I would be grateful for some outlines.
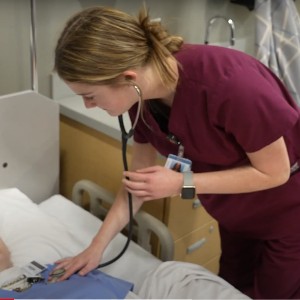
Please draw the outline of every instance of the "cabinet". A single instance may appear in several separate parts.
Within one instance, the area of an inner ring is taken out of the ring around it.
[[[197,202],[192,200],[183,200],[178,197],[173,197],[165,200],[166,203],[164,215],[164,220],[172,234],[175,242],[175,260],[191,262],[199,264],[216,273],[218,273],[220,252],[220,244],[218,226],[217,222],[207,213],[203,206]]]
[[[66,117],[61,116],[60,125],[60,151],[61,155],[60,178],[60,193],[70,199],[73,185],[80,179],[89,179],[106,188],[115,194],[119,187],[123,169],[120,142],[100,132],[90,128]],[[199,264],[216,273],[218,272],[218,262],[220,254],[220,247],[218,225],[216,221],[206,212],[204,208],[191,200],[183,200],[178,197],[170,197],[170,198],[147,202],[142,208],[164,222],[170,230],[175,242],[175,260],[185,261]],[[130,163],[131,153],[130,146],[128,146],[128,160]]]

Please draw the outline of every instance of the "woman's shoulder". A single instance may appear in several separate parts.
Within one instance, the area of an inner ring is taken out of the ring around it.
[[[175,56],[180,66],[181,74],[184,78],[189,78],[194,81],[200,81],[208,86],[215,87],[216,82],[241,76],[241,72],[244,78],[247,78],[247,73],[254,69],[259,70],[264,68],[260,62],[255,58],[246,53],[235,49],[212,45],[196,44],[184,44],[180,51]]]
[[[225,67],[229,66],[233,68],[237,66],[236,63],[253,64],[257,63],[257,60],[253,57],[246,53],[232,48],[228,48],[220,46],[201,44],[184,44],[180,50],[175,54],[175,58],[181,63],[189,62],[193,62],[194,64],[201,63],[209,65],[207,66],[220,65]]]
[[[220,55],[222,56],[239,57],[239,56],[246,57],[251,57],[250,55],[237,49],[220,46],[205,44],[196,44],[184,43],[181,48],[175,55],[175,57],[184,57],[188,58],[189,56],[191,59],[191,54],[199,55],[203,55],[212,57],[216,57]]]

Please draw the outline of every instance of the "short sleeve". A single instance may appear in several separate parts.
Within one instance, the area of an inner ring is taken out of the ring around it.
[[[255,69],[249,68],[246,73],[241,70],[232,74],[222,81],[216,88],[217,91],[209,104],[209,110],[211,114],[214,125],[219,127],[227,133],[232,135],[240,146],[247,152],[254,152],[266,146],[287,133],[292,128],[299,118],[299,114],[295,108],[290,104],[292,100],[281,83],[270,73],[263,74]]]

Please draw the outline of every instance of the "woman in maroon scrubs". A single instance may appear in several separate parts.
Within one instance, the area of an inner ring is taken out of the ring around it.
[[[120,191],[103,225],[87,249],[73,258],[64,259],[58,262],[58,268],[63,267],[67,270],[63,280],[78,270],[82,276],[98,265],[105,249],[112,239],[128,222],[127,190],[133,194],[134,213],[140,208],[143,202],[185,193],[184,178],[187,174],[155,165],[157,151],[166,157],[171,154],[185,157],[191,161],[192,179],[190,183],[207,211],[219,222],[222,247],[222,256],[220,262],[220,275],[243,292],[254,298],[300,298],[300,292],[300,120],[300,111],[280,80],[266,67],[250,56],[235,50],[213,46],[184,44],[180,37],[169,35],[160,23],[150,21],[146,11],[141,11],[138,20],[122,12],[113,9],[97,7],[85,10],[74,16],[67,24],[57,44],[55,66],[59,75],[77,95],[81,95],[87,108],[98,107],[105,110],[114,117],[128,111],[133,123],[138,118],[134,133],[133,152],[131,171],[125,172]],[[142,111],[137,110],[142,101]]]

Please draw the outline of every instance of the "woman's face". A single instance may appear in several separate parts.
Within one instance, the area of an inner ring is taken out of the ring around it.
[[[91,108],[98,107],[106,111],[109,115],[113,116],[117,116],[122,114],[128,111],[132,105],[136,103],[140,99],[135,89],[132,85],[91,85],[82,83],[66,82],[73,92],[82,97],[86,108]]]

